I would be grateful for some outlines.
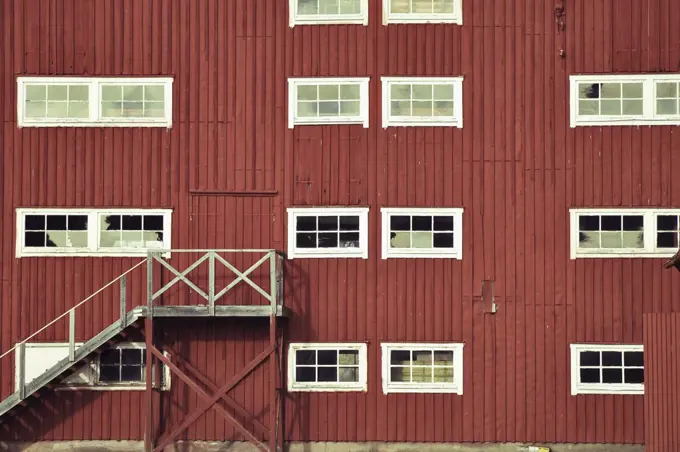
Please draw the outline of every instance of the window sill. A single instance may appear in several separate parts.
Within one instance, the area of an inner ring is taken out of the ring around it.
[[[610,119],[607,120],[603,119],[590,121],[581,119],[572,120],[570,124],[571,128],[593,126],[601,127],[614,126],[680,126],[680,118],[677,119],[620,119],[622,120]]]
[[[362,125],[364,129],[370,127],[367,119],[355,117],[349,118],[341,118],[335,117],[331,118],[322,120],[314,119],[316,120],[302,120],[295,118],[289,126],[290,130],[296,127],[305,126],[317,126],[340,125]]]
[[[327,385],[308,385],[296,384],[294,383],[288,386],[288,391],[291,392],[367,392],[367,385],[337,385],[333,386]]]
[[[383,22],[384,25],[395,24],[452,24],[463,25],[462,18],[458,17],[445,16],[441,17],[422,15],[385,15]]]
[[[290,20],[290,28],[294,28],[295,26],[314,25],[359,25],[368,26],[368,17],[360,16],[346,16],[341,18],[333,17],[319,17],[319,16],[307,18],[295,17]]]
[[[20,251],[16,254],[16,258],[47,257],[68,257],[72,258],[81,257],[113,257],[124,258],[128,257],[135,258],[143,258],[147,257],[149,251],[157,251],[153,249],[146,249],[140,252],[84,252],[80,251],[76,252],[28,252]],[[161,256],[165,258],[171,258],[171,252],[163,252]]]
[[[667,259],[677,252],[677,249],[669,249],[668,251],[640,252],[594,252],[590,253],[586,252],[573,252],[571,256],[572,260],[576,259],[593,258],[603,259],[610,258],[655,258],[660,259],[662,258]]]
[[[463,126],[461,121],[449,121],[445,122],[441,121],[419,121],[397,120],[390,120],[392,119],[386,121],[383,125],[383,129],[391,127],[445,127],[462,128]]]
[[[310,253],[290,252],[287,257],[289,259],[301,259],[312,258],[335,259],[345,258],[360,259],[368,259],[368,253],[364,252],[351,254],[319,253]]]
[[[451,259],[462,260],[462,254],[458,252],[454,253],[438,253],[434,252],[422,253],[394,252],[391,252],[383,252],[382,258],[383,260],[396,258],[403,259],[401,258],[412,259],[422,258],[425,259]]]
[[[462,387],[454,384],[449,386],[419,385],[414,384],[412,385],[396,386],[388,384],[386,387],[383,387],[383,394],[398,393],[420,393],[425,394],[430,393],[443,394],[447,393],[451,394],[462,395],[463,393]]]
[[[629,385],[631,388],[617,386],[612,388],[601,385],[578,385],[577,387],[573,388],[571,393],[573,396],[578,395],[644,395],[644,385]]]
[[[68,121],[63,121],[56,122],[24,121],[20,121],[17,126],[19,128],[30,128],[53,127],[134,127],[157,128],[172,128],[172,123],[167,121],[158,122],[140,121],[99,121],[95,122],[87,121]]]

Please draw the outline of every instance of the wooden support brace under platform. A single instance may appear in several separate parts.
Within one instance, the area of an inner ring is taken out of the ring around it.
[[[203,399],[203,405],[185,418],[183,422],[163,437],[155,448],[153,444],[153,411],[150,405],[147,414],[147,429],[145,445],[147,452],[161,451],[170,444],[201,416],[211,408],[215,410],[241,433],[251,443],[263,451],[276,452],[282,439],[278,433],[277,411],[279,407],[277,391],[277,361],[279,350],[277,339],[276,317],[272,316],[270,320],[270,332],[272,340],[268,347],[254,358],[247,366],[218,389],[207,377],[200,375],[199,371],[177,355],[184,368],[193,374],[195,378],[213,392],[213,395],[208,394],[188,375],[152,344],[147,344],[147,351],[167,367]],[[226,394],[268,359],[270,363],[270,380],[273,393],[270,402],[270,427],[266,427],[229,397]],[[259,430],[259,434],[269,439],[269,447],[229,412],[218,403],[222,399],[227,405],[238,415],[250,422]]]

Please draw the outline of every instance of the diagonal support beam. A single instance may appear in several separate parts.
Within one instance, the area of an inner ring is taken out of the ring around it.
[[[157,292],[152,295],[154,300],[179,281],[183,281],[198,293],[205,299],[209,300],[209,295],[195,285],[192,281],[188,279],[187,275],[205,261],[209,258],[209,253],[207,253],[197,260],[190,266],[182,272],[180,272],[161,258],[154,254],[153,259],[159,262],[167,269],[177,276]]]
[[[181,363],[184,368],[211,391],[216,394],[219,390],[219,389],[212,381],[203,375],[198,369],[185,359],[176,350],[165,344],[165,348]],[[259,429],[261,433],[269,433],[269,429],[244,408],[225,393],[222,396],[222,400],[232,409],[238,414],[246,419],[247,422],[251,422]]]
[[[249,274],[258,268],[269,259],[269,253],[267,253],[247,270],[242,273],[221,256],[216,253],[215,258],[221,262],[226,267],[238,277],[215,296],[215,300],[224,295],[242,280],[247,283],[262,295],[271,303],[273,303],[272,296],[259,286],[247,277]]]
[[[267,447],[261,442],[237,420],[216,402],[222,397],[222,395],[231,389],[269,357],[276,349],[275,345],[271,345],[256,357],[238,374],[219,389],[218,393],[211,397],[204,391],[190,378],[156,348],[152,346],[151,351],[162,363],[169,367],[171,371],[175,373],[205,401],[205,405],[197,410],[184,421],[173,433],[163,440],[161,444],[153,450],[156,451],[161,451],[168,445],[207,410],[213,408],[227,420],[235,426],[247,439],[261,450],[268,451]]]

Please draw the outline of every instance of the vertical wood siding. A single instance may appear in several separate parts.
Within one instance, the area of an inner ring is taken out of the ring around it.
[[[540,0],[464,0],[464,25],[381,25],[381,0],[370,0],[370,26],[288,26],[287,0],[3,0],[0,4],[0,210],[2,214],[0,252],[0,351],[8,348],[134,264],[134,259],[64,258],[15,258],[15,208],[22,206],[173,207],[173,247],[285,248],[287,205],[369,205],[370,259],[289,260],[286,302],[296,313],[288,325],[288,339],[296,341],[368,341],[369,393],[287,394],[287,437],[292,440],[639,443],[644,442],[643,396],[570,396],[568,343],[594,341],[642,343],[642,313],[680,311],[680,278],[663,270],[659,259],[569,259],[569,208],[592,206],[680,206],[680,186],[671,175],[680,169],[680,138],[673,127],[569,127],[569,73],[677,72],[680,60],[680,11],[673,0],[566,0],[566,32],[557,31],[553,3]],[[16,75],[143,75],[174,76],[173,129],[16,128]],[[122,439],[143,437],[137,392],[62,393],[47,399],[40,425],[0,431],[0,436],[33,439]],[[380,341],[464,341],[464,395],[381,394]],[[464,207],[463,260],[380,259],[380,208],[384,206]],[[464,128],[381,128],[380,76],[464,76]],[[287,76],[370,76],[370,126],[287,127]],[[201,365],[217,384],[264,347],[267,326],[248,323],[168,322],[166,329],[194,365]],[[175,381],[163,404],[173,422],[196,407],[197,397]],[[240,401],[253,412],[262,413],[268,402],[262,394],[265,371],[236,389]],[[223,439],[234,432],[211,412],[191,427],[186,438]],[[103,299],[77,327],[85,335],[116,318],[116,303]],[[486,314],[480,298],[482,280],[493,280],[498,314]],[[275,191],[274,196],[222,196],[217,191]],[[12,367],[1,367],[0,390],[6,396],[11,385]],[[212,191],[213,195],[193,196],[191,190]],[[64,339],[62,332],[41,339]]]
[[[680,417],[678,413],[680,405],[680,397],[677,390],[678,384],[678,371],[680,367],[679,356],[677,352],[677,345],[680,338],[680,317],[677,313],[661,314],[644,314],[643,319],[645,362],[645,443],[647,452],[658,452],[676,450],[680,449]]]

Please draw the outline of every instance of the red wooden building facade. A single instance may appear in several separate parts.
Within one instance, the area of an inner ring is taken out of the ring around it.
[[[303,0],[291,11],[294,0],[5,0],[0,3],[0,191],[1,226],[0,265],[0,353],[7,351],[146,257],[101,255],[91,241],[111,231],[114,213],[164,225],[153,246],[183,250],[275,250],[285,253],[281,299],[289,314],[273,317],[202,317],[157,319],[158,348],[196,368],[209,396],[271,346],[270,324],[276,324],[279,350],[277,365],[258,367],[229,393],[235,402],[256,417],[242,423],[262,441],[273,422],[285,441],[483,442],[644,444],[646,403],[636,380],[643,341],[643,313],[677,313],[680,277],[663,269],[663,259],[676,251],[680,186],[672,175],[680,163],[677,118],[660,103],[678,103],[680,12],[672,0],[463,0],[442,23],[399,23],[399,5],[390,13],[388,0],[357,1],[352,24],[307,24]],[[147,402],[144,390],[91,390],[51,391],[31,400],[0,424],[0,441],[144,440]],[[97,225],[105,212],[108,228],[67,235],[87,249],[76,256],[30,253],[28,217],[48,214],[69,210]],[[169,383],[153,395],[154,440],[162,440],[205,402],[184,380],[168,370]],[[413,344],[416,350],[432,349],[432,391],[415,384],[404,392],[388,381],[387,344]],[[85,127],[48,127],[51,105],[64,101],[56,91],[30,91],[31,77],[87,78],[89,85],[68,91],[68,108],[78,109],[78,92],[101,103],[73,119],[93,122]],[[399,215],[432,216],[428,237],[442,235],[441,248],[419,258],[393,251]],[[306,343],[322,344],[308,363],[320,376],[324,346],[341,352],[327,364],[351,383],[328,391],[296,384],[308,378],[290,358]],[[119,317],[118,285],[87,306],[74,322],[77,343],[91,338]],[[415,94],[401,101],[389,83],[408,85],[409,76],[424,84],[434,76],[454,99],[418,104],[445,117],[408,126],[418,107]],[[185,440],[245,440],[244,435],[216,411],[209,410],[178,436]],[[107,86],[118,78],[157,78],[160,99],[151,86],[138,107],[126,106],[126,91],[109,105]],[[309,87],[317,89],[313,112],[322,111],[323,88],[337,92],[341,124],[325,124],[303,107]],[[624,380],[610,393],[587,390],[584,354],[588,351],[602,380],[609,367],[618,369]],[[127,306],[142,307],[147,303],[147,272],[136,268],[128,277]],[[17,359],[13,353],[0,359],[0,401],[15,392]],[[343,208],[336,225],[300,222],[301,208]],[[301,242],[311,234],[318,238],[335,230],[338,256],[316,255]],[[106,127],[106,104],[128,116],[128,109],[141,108],[139,125]],[[69,342],[69,318],[30,340]],[[257,293],[247,286],[231,294],[243,306],[257,306]],[[605,115],[607,99],[615,99],[630,124]],[[198,295],[186,287],[164,294],[180,303]],[[259,258],[239,254],[231,262],[243,273]],[[437,357],[453,356],[453,374],[438,374]],[[604,87],[612,74],[628,74],[615,93]],[[193,262],[175,252],[167,261],[181,271]],[[144,322],[127,334],[130,343],[144,343]],[[233,278],[203,272],[200,287],[215,277],[225,287]],[[38,96],[46,114],[33,117],[27,107]],[[610,209],[624,226],[605,226],[604,209]],[[268,288],[270,273],[254,271],[250,278]],[[600,86],[601,93],[584,92],[578,83]],[[340,78],[318,88],[313,78]],[[101,378],[105,364],[102,357],[93,368]],[[660,233],[676,233],[663,247]]]

